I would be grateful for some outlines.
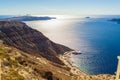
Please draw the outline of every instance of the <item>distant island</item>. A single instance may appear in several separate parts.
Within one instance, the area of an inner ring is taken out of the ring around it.
[[[119,24],[120,24],[120,18],[114,18],[108,21],[110,21],[115,22]]]
[[[91,18],[89,17],[84,17],[87,18]]]
[[[41,20],[46,20],[57,19],[54,17],[47,17],[49,16],[42,17],[30,16],[26,16],[28,15],[24,16],[20,16],[8,18],[0,19],[0,20],[11,21],[28,21]]]

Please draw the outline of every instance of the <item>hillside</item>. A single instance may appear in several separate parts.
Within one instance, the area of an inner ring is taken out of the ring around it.
[[[82,73],[77,75],[72,73],[71,71],[70,73],[70,68],[66,66],[60,65],[47,60],[45,58],[41,57],[34,56],[17,49],[13,47],[7,46],[9,45],[4,45],[2,41],[0,41],[0,58],[1,62],[0,64],[1,68],[0,73],[2,73],[1,76],[1,80],[115,80],[114,78],[116,77],[109,75],[96,75],[92,76],[88,75],[83,75]]]
[[[25,23],[19,22],[14,22],[4,21],[0,21],[0,39],[3,40],[4,43],[8,45],[13,46],[21,50],[33,55],[41,56],[49,60],[60,64],[65,64],[59,59],[57,54],[62,54],[67,51],[70,51],[71,49],[62,45],[58,44],[55,43],[51,41],[40,32],[27,26]]]
[[[60,59],[60,56],[63,56],[63,59],[66,51],[70,51],[73,50],[69,48],[59,44],[53,42],[46,37],[40,32],[27,26],[25,23],[19,22],[1,21],[0,22],[0,67],[1,80],[115,80],[115,77],[116,76],[107,74],[103,75],[89,75],[82,72],[77,74],[75,74],[73,68],[69,67],[69,64],[66,64],[65,60],[64,61]],[[75,67],[72,65],[71,65],[71,66]]]
[[[71,77],[69,76],[73,74],[69,72],[69,68],[65,66],[60,65],[49,61],[42,57],[39,57],[28,54],[13,47],[8,46],[3,44],[1,40],[0,43],[0,58],[2,62],[1,61],[2,67],[2,80],[45,80],[49,78],[53,78],[48,80],[67,80],[71,78]]]

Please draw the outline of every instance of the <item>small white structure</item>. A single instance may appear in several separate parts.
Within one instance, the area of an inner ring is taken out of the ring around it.
[[[120,80],[120,56],[116,57],[118,58],[118,64],[116,76],[116,80]]]

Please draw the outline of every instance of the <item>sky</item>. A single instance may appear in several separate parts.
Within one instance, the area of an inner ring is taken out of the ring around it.
[[[1,0],[0,3],[0,15],[21,15],[25,14],[38,15],[113,15],[118,14],[116,15],[120,14],[120,0]]]

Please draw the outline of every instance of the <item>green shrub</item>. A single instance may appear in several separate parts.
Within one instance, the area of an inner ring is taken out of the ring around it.
[[[9,60],[12,65],[17,66],[18,66],[18,61],[17,60],[13,60],[11,59]]]

